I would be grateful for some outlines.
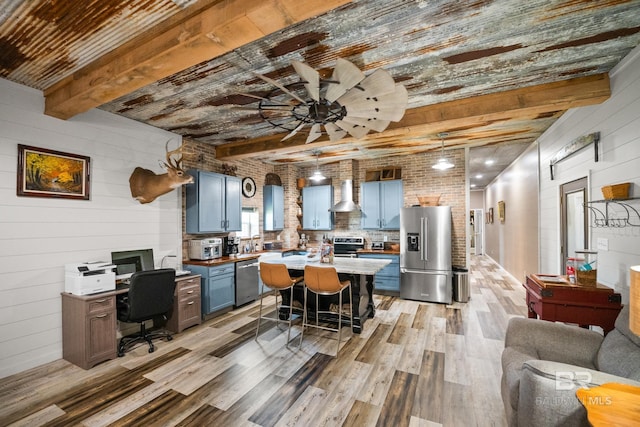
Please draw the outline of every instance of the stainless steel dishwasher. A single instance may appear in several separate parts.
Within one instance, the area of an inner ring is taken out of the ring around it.
[[[258,296],[258,291],[259,263],[258,259],[251,259],[253,260],[240,261],[236,263],[236,282],[235,305],[239,306],[256,300]]]

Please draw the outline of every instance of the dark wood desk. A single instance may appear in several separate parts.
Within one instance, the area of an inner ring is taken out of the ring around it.
[[[529,318],[539,318],[543,320],[556,321],[577,324],[583,327],[594,325],[602,327],[605,334],[614,329],[614,323],[622,307],[620,294],[615,292],[610,288],[600,284],[592,287],[572,284],[567,281],[562,283],[544,282],[542,275],[528,275],[523,285],[526,290],[526,300]]]
[[[117,357],[117,324],[116,295],[128,292],[127,287],[105,292],[88,295],[75,295],[65,292],[61,294],[62,300],[63,358],[85,369],[89,369],[97,364]],[[166,328],[174,332],[178,333],[187,327],[201,323],[200,298],[201,293],[199,275],[176,276],[176,287],[173,310],[169,313]]]

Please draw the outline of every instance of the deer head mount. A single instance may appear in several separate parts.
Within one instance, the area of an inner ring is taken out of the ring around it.
[[[151,171],[140,167],[136,167],[129,179],[132,197],[143,204],[150,203],[158,197],[171,191],[180,186],[194,182],[193,177],[185,173],[181,166],[182,160],[182,145],[175,150],[169,151],[168,148],[169,141],[168,140],[165,147],[166,155],[166,162],[163,163],[168,173],[158,175]],[[175,154],[180,154],[176,160],[170,157]]]

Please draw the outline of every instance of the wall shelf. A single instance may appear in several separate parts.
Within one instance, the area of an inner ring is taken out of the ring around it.
[[[593,227],[608,227],[612,228],[633,227],[640,227],[640,214],[637,209],[633,207],[630,203],[635,203],[640,202],[640,197],[635,198],[619,199],[610,199],[591,201],[586,203],[586,207],[593,213]]]

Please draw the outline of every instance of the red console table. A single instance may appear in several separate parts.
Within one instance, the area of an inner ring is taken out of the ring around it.
[[[564,276],[549,276],[532,274],[527,276],[524,285],[527,293],[526,298],[529,318],[539,318],[543,320],[556,321],[577,324],[584,328],[592,325],[601,326],[605,334],[614,329],[615,320],[622,307],[620,294],[615,292],[610,288],[600,284],[593,286],[585,286],[572,284],[562,278]]]

